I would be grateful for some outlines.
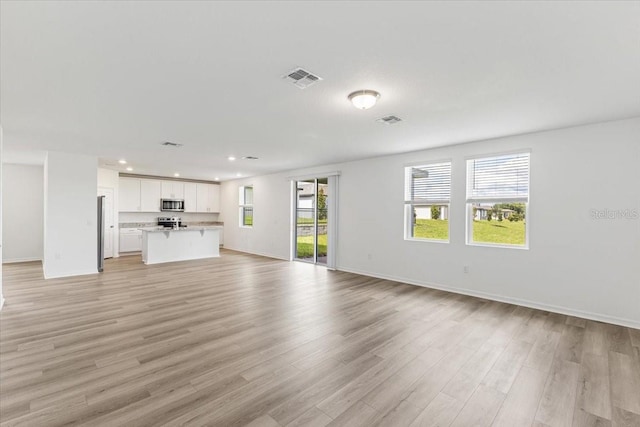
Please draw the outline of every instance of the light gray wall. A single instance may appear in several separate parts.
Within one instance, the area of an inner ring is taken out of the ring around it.
[[[97,157],[49,151],[45,162],[44,173],[45,181],[44,194],[44,250],[43,265],[45,278],[61,277],[97,273]]]
[[[338,269],[448,290],[622,324],[640,327],[640,275],[637,264],[640,259],[640,219],[593,219],[592,210],[640,210],[640,118],[503,138],[271,175],[225,182],[221,189],[221,219],[225,224],[225,247],[285,259],[289,258],[291,221],[290,185],[286,177],[341,170],[340,184],[337,262]],[[466,157],[520,150],[531,149],[531,184],[529,220],[530,234],[530,250],[469,246],[465,244],[465,213]],[[450,244],[404,240],[403,193],[404,167],[406,163],[452,159],[452,196],[450,214]],[[254,228],[238,228],[238,186],[254,185]],[[463,266],[469,266],[469,273],[464,273]]]
[[[2,210],[3,230],[2,241],[3,247],[2,262],[15,262],[41,260],[43,253],[43,186],[43,166],[33,165],[4,164],[2,173],[4,185],[3,192],[3,205]]]

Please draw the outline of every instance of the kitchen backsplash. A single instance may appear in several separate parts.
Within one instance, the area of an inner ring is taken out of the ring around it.
[[[181,217],[183,222],[214,222],[218,221],[219,213],[196,213],[174,212],[158,212],[154,213],[140,212],[119,212],[119,223],[157,223],[157,218],[163,216],[176,216]]]

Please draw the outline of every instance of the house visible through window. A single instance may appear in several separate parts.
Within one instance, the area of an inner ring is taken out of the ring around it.
[[[449,241],[449,228],[451,181],[451,162],[446,162],[436,163],[405,167],[405,239],[420,239],[442,241]]]
[[[479,158],[467,160],[467,212],[468,218],[467,243],[472,244],[528,247],[527,232],[529,193],[529,181],[530,153],[521,153]]]
[[[239,222],[241,227],[253,227],[253,186],[242,186],[239,190],[239,216],[240,214]]]

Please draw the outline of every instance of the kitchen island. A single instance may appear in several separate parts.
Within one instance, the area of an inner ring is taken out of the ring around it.
[[[219,247],[221,226],[197,226],[193,227],[181,227],[177,229],[160,227],[147,227],[139,228],[142,232],[142,259],[145,264],[153,264],[206,258],[219,257]]]

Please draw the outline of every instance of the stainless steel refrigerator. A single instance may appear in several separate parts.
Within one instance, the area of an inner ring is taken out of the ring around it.
[[[104,246],[105,224],[105,196],[98,196],[97,200],[97,262],[98,272],[102,272],[104,264]]]

